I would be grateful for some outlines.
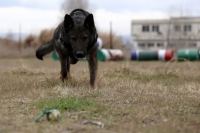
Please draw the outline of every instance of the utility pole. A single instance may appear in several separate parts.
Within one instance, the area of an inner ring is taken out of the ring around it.
[[[113,49],[113,41],[112,28],[112,22],[110,22],[110,49]]]
[[[19,24],[19,31],[18,35],[19,33],[18,38],[19,36],[18,40],[19,38],[18,43],[18,48],[20,54],[21,52],[21,44],[22,46],[21,42],[22,43],[21,30],[21,24]]]
[[[170,41],[171,37],[170,39],[171,35],[171,17],[170,17],[168,22],[168,26],[167,29],[168,27],[167,32],[167,47],[168,49],[170,45]]]

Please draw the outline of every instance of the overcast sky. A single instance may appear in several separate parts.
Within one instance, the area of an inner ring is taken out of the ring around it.
[[[109,24],[111,20],[113,24],[113,29],[117,34],[126,35],[130,35],[130,28],[131,20],[136,19],[157,19],[166,18],[170,16],[177,15],[185,15],[200,16],[200,7],[199,9],[200,1],[198,0],[138,0],[90,0],[90,7],[95,17],[95,21],[99,31],[109,31]],[[38,33],[41,29],[46,28],[50,28],[54,27],[58,24],[62,17],[60,10],[61,4],[64,0],[2,0],[0,3],[0,33],[17,32],[19,31],[19,24],[22,28],[22,32],[27,33]]]

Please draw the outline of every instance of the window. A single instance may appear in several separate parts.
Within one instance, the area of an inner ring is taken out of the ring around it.
[[[139,43],[138,46],[144,48],[145,46],[145,44],[143,43]]]
[[[149,25],[143,25],[142,27],[142,31],[145,32],[149,32],[150,30]]]
[[[197,47],[197,44],[195,43],[191,43],[190,42],[189,47]]]
[[[181,26],[180,25],[176,25],[175,24],[174,29],[176,32],[180,32],[181,30]]]
[[[192,26],[190,25],[184,25],[184,30],[185,32],[189,32],[192,31]]]
[[[164,44],[162,43],[157,43],[157,47],[164,47]]]
[[[154,47],[154,43],[148,43],[148,47]]]
[[[152,27],[152,31],[155,32],[159,32],[159,26],[157,25],[153,25]]]

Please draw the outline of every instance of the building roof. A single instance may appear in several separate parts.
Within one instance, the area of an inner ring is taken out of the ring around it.
[[[132,20],[132,24],[168,24],[169,22],[186,23],[200,23],[200,17],[195,17],[187,16],[187,17],[185,16],[183,17],[173,17],[169,18],[157,19],[144,19],[136,20]]]

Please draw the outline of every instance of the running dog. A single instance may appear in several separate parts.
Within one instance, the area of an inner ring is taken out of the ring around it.
[[[70,73],[70,64],[76,64],[80,59],[87,58],[89,64],[90,78],[90,83],[91,87],[95,88],[95,83],[97,71],[97,58],[96,56],[98,47],[96,42],[97,42],[98,35],[96,29],[93,17],[94,16],[90,13],[81,9],[74,9],[70,14],[66,14],[63,22],[59,24],[57,28],[55,29],[54,34],[51,40],[46,44],[40,46],[36,51],[36,57],[41,60],[43,60],[43,56],[47,55],[48,54],[54,50],[56,50],[59,56],[61,65],[61,80],[63,81],[69,77]]]

